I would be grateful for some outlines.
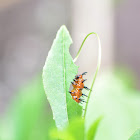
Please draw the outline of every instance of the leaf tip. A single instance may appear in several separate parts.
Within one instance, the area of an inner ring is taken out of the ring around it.
[[[62,25],[60,28],[60,29],[64,29],[67,30],[67,29],[66,25]]]
[[[67,37],[68,39],[69,37],[70,42],[68,43],[72,44],[73,42],[69,32],[66,26],[67,25],[62,25],[59,30],[58,32],[60,33],[64,33]]]

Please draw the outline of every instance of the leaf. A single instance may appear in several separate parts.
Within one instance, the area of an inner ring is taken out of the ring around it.
[[[140,128],[138,129],[134,132],[134,134],[128,139],[131,140],[140,140]]]
[[[8,111],[4,116],[4,118],[1,118],[0,133],[0,139],[3,140],[37,140],[39,139],[44,140],[48,139],[48,132],[50,128],[55,126],[53,121],[51,112],[48,107],[47,110],[46,108],[48,105],[46,101],[46,95],[45,97],[42,81],[41,75],[38,76],[40,77],[38,77],[33,80],[23,88],[17,93],[14,100],[10,105]],[[47,111],[45,113],[44,111],[44,107]]]
[[[140,92],[136,90],[130,90],[130,88],[126,86],[126,82],[124,85],[124,81],[120,75],[119,74],[115,75],[114,72],[110,71],[111,72],[104,71],[104,74],[101,75],[96,82],[93,93],[90,98],[86,116],[85,121],[85,127],[86,131],[88,131],[92,124],[96,119],[102,115],[103,115],[104,118],[101,123],[96,134],[96,140],[126,140],[135,129],[140,126]]]
[[[85,122],[84,119],[83,119],[79,117],[80,118],[74,118],[71,122],[69,126],[67,131],[71,134],[71,137],[72,135],[75,139],[76,140],[84,140],[85,132],[85,125],[84,127]]]
[[[58,132],[57,130],[52,130],[50,134],[51,134],[51,138],[66,140],[84,140],[84,132],[85,134],[84,129],[84,119],[81,118],[81,117],[77,117],[79,118],[76,118],[72,120],[71,121],[67,128],[63,130]]]
[[[61,130],[62,129],[66,127],[71,119],[76,116],[81,116],[82,112],[82,107],[72,99],[70,93],[69,95],[69,90],[70,84],[73,79],[77,73],[78,69],[78,67],[74,64],[71,56],[69,52],[69,46],[71,45],[72,41],[72,40],[65,26],[62,26],[59,30],[54,41],[50,51],[49,51],[47,59],[45,65],[43,69],[43,82],[46,95],[52,109],[53,115],[53,117],[56,123],[57,128]]]
[[[87,133],[87,140],[94,140],[95,138],[96,132],[101,121],[103,117],[99,117],[96,121],[94,121]]]

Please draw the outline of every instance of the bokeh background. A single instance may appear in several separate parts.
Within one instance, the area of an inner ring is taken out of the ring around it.
[[[70,0],[13,0],[0,0],[0,117],[5,119],[8,113],[13,114],[11,118],[22,118],[10,125],[13,130],[13,127],[24,125],[19,121],[23,121],[26,117],[26,124],[24,128],[28,128],[28,133],[25,131],[26,137],[23,138],[23,127],[20,132],[19,128],[15,128],[15,133],[19,133],[19,136],[13,136],[13,139],[8,138],[5,134],[10,136],[15,134],[11,130],[7,128],[5,122],[3,125],[5,129],[2,128],[4,132],[0,140],[17,140],[37,138],[41,136],[35,136],[38,124],[30,123],[31,114],[41,111],[43,114],[49,114],[50,110],[49,106],[46,102],[45,94],[41,94],[40,100],[38,93],[32,102],[31,97],[37,93],[45,92],[38,86],[37,82],[41,83],[40,75],[41,75],[43,66],[47,55],[57,31],[61,25],[65,24],[70,32],[73,42],[70,51],[73,57],[74,58],[85,36],[91,32],[97,32],[100,37],[102,45],[102,62],[99,79],[96,86],[101,85],[103,86],[98,89],[108,92],[119,91],[120,99],[124,92],[133,92],[137,94],[137,107],[140,107],[140,99],[139,94],[140,85],[140,41],[139,37],[140,31],[140,15],[139,17],[140,9],[140,0]],[[80,66],[79,73],[86,71],[88,72],[89,81],[95,70],[97,61],[98,49],[97,39],[94,35],[88,38],[76,64]],[[136,124],[127,131],[128,135],[140,125],[140,119],[134,123]],[[31,104],[31,108],[27,112],[26,108]],[[28,95],[29,103],[27,102],[25,95]],[[123,86],[127,89],[125,91],[121,90]],[[25,118],[24,110],[28,114]],[[38,117],[37,114],[34,122],[36,122]],[[116,103],[121,108],[121,103]],[[44,113],[47,107],[49,111]],[[135,112],[140,112],[139,108]],[[125,100],[129,96],[125,96]],[[15,109],[15,106],[20,107]],[[36,109],[38,105],[40,108]],[[0,120],[4,123],[3,119]],[[21,107],[24,111],[21,111]],[[45,139],[48,136],[44,136]],[[122,136],[124,139],[127,138]],[[35,103],[40,101],[40,103]],[[44,122],[42,122],[43,127]],[[43,140],[43,135],[41,139]]]

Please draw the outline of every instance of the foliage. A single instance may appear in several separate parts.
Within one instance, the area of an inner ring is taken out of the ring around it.
[[[52,47],[48,55],[43,71],[43,78],[44,88],[53,113],[53,116],[55,120],[57,128],[62,130],[63,129],[68,125],[70,119],[74,117],[81,116],[82,112],[82,107],[72,99],[70,94],[69,93],[69,89],[70,85],[78,71],[78,67],[74,64],[71,56],[69,52],[69,46],[71,45],[72,41],[70,36],[65,26],[62,26],[58,32],[56,38],[53,43]]]
[[[134,134],[128,139],[131,140],[140,140],[140,128],[138,129],[134,132]]]
[[[96,81],[96,83],[94,87],[94,93],[91,97],[89,103],[89,107],[87,111],[86,122],[86,129],[90,129],[91,123],[95,121],[99,116],[103,115],[103,119],[100,124],[98,130],[96,134],[96,140],[103,140],[101,139],[108,140],[127,140],[128,138],[133,132],[136,128],[140,126],[140,110],[139,112],[140,104],[140,92],[134,89],[130,89],[129,85],[123,82],[127,79],[121,79],[125,77],[119,77],[124,74],[122,72],[119,76],[119,74],[115,72],[110,72],[104,71],[104,74],[99,76],[101,77]],[[129,77],[126,78],[129,79]]]
[[[37,140],[39,139],[44,140],[49,139],[49,134],[47,133],[51,127],[55,127],[54,122],[52,118],[52,114],[47,102],[46,103],[46,99],[43,87],[42,82],[41,76],[39,76],[36,78],[24,88],[19,91],[16,95],[17,95],[6,113],[1,121],[0,130],[0,140]]]
[[[134,83],[130,74],[126,74],[127,70],[121,72],[119,68],[114,71],[104,71],[97,80],[91,95],[89,101],[87,108],[87,112],[84,120],[81,115],[82,111],[82,106],[74,101],[68,93],[71,81],[77,73],[78,67],[74,64],[70,54],[69,53],[69,47],[72,41],[68,32],[65,26],[62,26],[58,32],[48,56],[46,63],[43,70],[43,80],[45,89],[45,93],[44,92],[41,75],[37,77],[30,83],[16,94],[17,95],[6,113],[3,117],[1,115],[0,136],[0,140],[55,140],[55,139],[72,140],[127,140],[134,130],[140,126],[140,92],[134,89]],[[135,140],[139,139],[139,129],[130,137],[130,140]],[[47,101],[45,94],[46,93],[50,106]],[[92,81],[89,76],[88,81]]]

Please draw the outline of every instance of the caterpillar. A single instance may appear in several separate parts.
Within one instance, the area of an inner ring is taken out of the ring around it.
[[[83,79],[83,75],[84,75],[88,72],[85,72],[80,75],[76,75],[74,80],[73,78],[73,82],[71,82],[73,87],[74,88],[70,91],[68,92],[71,94],[73,101],[74,99],[77,103],[84,102],[86,102],[84,100],[79,97],[84,96],[89,97],[87,95],[82,93],[83,88],[88,89],[86,90],[90,90],[88,87],[84,86],[84,82],[88,79]]]

